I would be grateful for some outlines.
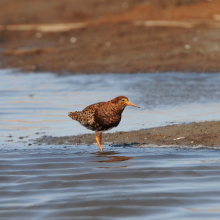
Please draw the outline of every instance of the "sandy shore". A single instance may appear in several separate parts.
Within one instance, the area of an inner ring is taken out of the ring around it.
[[[163,127],[147,129],[137,131],[123,132],[108,133],[104,133],[103,138],[103,144],[112,145],[131,146],[138,146],[151,144],[160,145],[173,145],[196,146],[201,145],[209,147],[215,147],[220,145],[220,135],[219,137],[220,129],[220,121],[212,121],[210,122],[192,123],[188,124],[170,125]],[[84,135],[60,137],[44,136],[34,141],[37,144],[41,144],[45,143],[49,145],[51,144],[56,145],[76,145],[85,144],[87,145],[96,144],[94,134],[84,134]]]
[[[55,72],[60,74],[73,73],[126,73],[149,72],[181,71],[186,72],[192,71],[197,72],[218,72],[220,68],[219,58],[220,54],[220,0],[211,1],[199,0],[190,1],[182,0],[171,0],[166,2],[159,0],[138,0],[116,1],[84,0],[80,1],[56,0],[52,4],[47,1],[12,0],[1,2],[0,29],[0,68],[19,68],[23,71],[33,71],[40,72],[44,71]]]

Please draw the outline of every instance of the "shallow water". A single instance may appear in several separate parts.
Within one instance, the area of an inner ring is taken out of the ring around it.
[[[140,106],[142,108],[127,107],[123,113],[122,121],[118,127],[109,132],[136,130],[176,123],[210,120],[220,120],[220,74],[183,74],[179,73],[155,74],[112,74],[61,76],[46,73],[38,74],[23,74],[19,73],[14,70],[0,70],[0,106],[1,104],[0,115],[1,119],[0,124],[1,137],[6,140],[8,135],[13,135],[14,138],[31,136],[32,137],[44,134],[57,136],[76,135],[82,133],[90,133],[90,131],[70,119],[67,115],[69,111],[81,110],[90,104],[97,102],[109,100],[117,96],[122,95],[129,97],[130,101]]]
[[[118,148],[105,146],[105,153],[101,154],[97,151],[97,146],[74,146],[58,147],[53,146],[49,148],[45,147],[32,148],[2,149],[0,160],[0,213],[1,219],[73,219],[185,219],[219,219],[220,211],[220,189],[219,185],[220,177],[220,151],[212,150],[187,150],[171,148],[162,149],[158,148]],[[108,162],[123,156],[124,161]]]
[[[120,95],[127,95],[132,103],[139,105],[141,109],[129,107],[124,111],[122,120],[119,126],[112,131],[125,131],[165,125],[174,123],[220,119],[220,74],[183,74],[179,73],[155,74],[123,74],[60,76],[56,76],[52,74],[22,74],[12,70],[0,70],[0,135],[0,219],[63,219],[156,219],[219,219],[220,211],[220,189],[219,185],[220,177],[220,151],[212,149],[184,149],[180,147],[147,146],[137,147],[103,146],[105,152],[100,154],[96,145],[87,146],[83,145],[57,145],[34,145],[30,140],[44,135],[64,136],[90,132],[66,116],[67,112],[81,109],[92,103],[108,100]]]

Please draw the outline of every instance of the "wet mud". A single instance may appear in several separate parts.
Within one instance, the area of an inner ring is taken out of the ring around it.
[[[1,2],[0,29],[0,68],[18,68],[22,71],[33,71],[37,72],[50,71],[61,74],[78,73],[126,73],[180,71],[185,72],[218,72],[220,68],[219,58],[220,54],[220,23],[220,1],[207,1],[201,0],[195,1],[173,0],[168,1],[142,0],[113,1],[87,0],[79,1],[57,0],[52,3],[45,1],[21,1],[14,0]],[[80,28],[61,31],[59,24],[81,24]],[[50,24],[46,27],[34,27],[40,24]],[[33,26],[20,26],[24,24]]]
[[[169,145],[190,146],[219,147],[220,145],[220,121],[208,121],[210,122],[205,122],[185,124],[170,125],[162,127],[147,129],[136,131],[122,132],[108,133],[104,133],[103,138],[103,145],[108,145],[116,147],[140,146],[149,145]],[[91,145],[96,144],[95,140],[95,136],[92,134],[82,134],[84,135],[70,136],[60,137],[44,136],[35,140],[35,144],[61,145]]]

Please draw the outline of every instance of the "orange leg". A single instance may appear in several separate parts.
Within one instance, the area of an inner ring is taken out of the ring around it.
[[[98,145],[100,149],[101,152],[102,150],[102,145],[100,144],[97,132],[95,132],[95,137]]]
[[[100,139],[99,137],[101,147],[102,145],[102,131],[100,134]]]

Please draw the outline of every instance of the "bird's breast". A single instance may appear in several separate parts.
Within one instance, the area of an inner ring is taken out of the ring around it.
[[[121,115],[122,111],[118,111],[118,109],[111,106],[104,106],[100,108],[99,108],[96,113],[95,115],[95,119],[98,123],[104,127],[116,127],[119,123],[121,119]]]

